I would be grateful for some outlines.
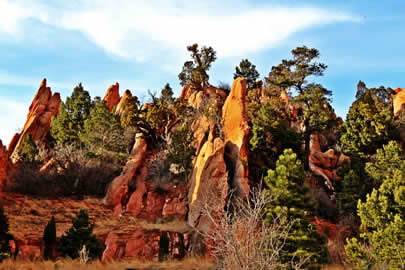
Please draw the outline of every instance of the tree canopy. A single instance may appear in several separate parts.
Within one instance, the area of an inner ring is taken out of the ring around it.
[[[257,87],[256,82],[256,81],[259,77],[259,73],[256,69],[256,66],[251,63],[248,59],[242,59],[239,65],[240,66],[235,67],[234,79],[238,78],[239,77],[244,77],[246,80],[247,87],[249,90],[253,89]]]
[[[207,72],[210,68],[212,64],[216,59],[216,52],[212,47],[208,47],[204,46],[200,49],[198,48],[199,44],[194,44],[186,48],[190,52],[192,60],[185,62],[181,72],[178,76],[180,81],[181,86],[185,86],[189,83],[191,83],[193,88],[200,89],[208,82],[209,76]]]

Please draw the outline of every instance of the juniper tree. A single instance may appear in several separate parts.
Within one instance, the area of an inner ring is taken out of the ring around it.
[[[200,50],[197,43],[192,45],[187,47],[187,49],[191,54],[192,61],[186,61],[183,66],[182,70],[178,75],[180,82],[180,86],[185,86],[190,82],[194,88],[199,89],[208,83],[209,76],[207,72],[210,68],[212,64],[216,59],[216,51],[211,47],[203,46]]]
[[[44,230],[43,237],[44,242],[45,246],[44,251],[44,258],[47,259],[52,259],[53,255],[53,251],[55,247],[56,241],[56,224],[54,216],[52,216],[52,217],[48,223]]]
[[[13,238],[11,234],[9,234],[9,225],[7,216],[5,215],[3,206],[0,206],[0,262],[4,259],[8,258],[10,256],[11,248],[9,243]]]
[[[63,256],[68,256],[73,259],[78,258],[79,256],[79,251],[85,246],[89,253],[90,259],[95,259],[100,257],[103,250],[101,242],[97,238],[93,232],[94,224],[90,223],[89,218],[88,212],[82,209],[77,213],[76,217],[72,218],[72,227],[65,231],[65,234],[62,235],[60,240],[59,249]]]

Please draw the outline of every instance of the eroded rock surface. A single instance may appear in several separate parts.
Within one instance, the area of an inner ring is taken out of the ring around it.
[[[231,91],[224,104],[222,113],[223,129],[225,137],[225,159],[227,164],[229,176],[231,178],[232,186],[238,193],[240,195],[248,196],[249,192],[248,177],[248,138],[249,132],[248,119],[246,107],[246,82],[244,78],[237,78],[233,83]]]
[[[393,102],[394,110],[394,114],[395,116],[399,116],[402,111],[404,110],[405,106],[405,88],[396,88],[395,90],[396,94],[394,96]]]
[[[225,146],[220,138],[213,139],[211,135],[207,142],[203,145],[199,154],[195,161],[194,167],[191,179],[191,187],[188,195],[190,204],[189,205],[188,223],[201,231],[206,232],[210,231],[212,225],[207,215],[206,211],[213,211],[216,215],[220,215],[224,208],[226,203],[226,199],[228,191],[228,174],[224,156]],[[211,209],[213,206],[214,210]]]
[[[116,105],[117,106],[120,101],[119,87],[119,83],[117,82],[115,85],[111,85],[108,89],[106,94],[103,100],[106,103],[110,110],[111,113]]]
[[[7,180],[9,177],[13,169],[13,166],[9,159],[9,155],[5,146],[3,146],[1,139],[0,141],[0,192],[4,191],[4,189],[6,185]]]
[[[154,230],[147,230],[139,228],[129,234],[118,234],[113,231],[109,233],[105,241],[106,248],[103,253],[102,261],[105,262],[122,259],[135,259],[158,260],[160,256],[169,259],[181,259],[189,252],[190,246],[190,233],[188,232],[184,233],[178,232]]]
[[[127,100],[132,97],[132,94],[130,90],[126,90],[120,100],[116,108],[115,113],[121,116],[123,113],[124,109],[124,105]]]
[[[47,146],[48,143],[46,138],[49,133],[52,117],[58,115],[61,101],[60,94],[55,92],[53,95],[51,90],[46,83],[46,79],[43,79],[42,83],[29,108],[29,111],[25,125],[20,134],[14,136],[11,142],[9,151],[11,154],[11,159],[14,161],[18,160],[18,151],[26,135],[30,134],[39,148],[43,148]]]
[[[332,149],[322,152],[319,140],[319,135],[314,133],[311,137],[311,142],[309,160],[309,166],[311,171],[316,175],[321,177],[325,180],[325,184],[331,192],[334,190],[334,181],[339,178],[337,175],[337,170],[342,167],[345,162],[350,163],[350,158],[342,153],[339,153]]]

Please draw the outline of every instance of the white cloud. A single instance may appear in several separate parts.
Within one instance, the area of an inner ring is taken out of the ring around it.
[[[169,57],[184,58],[186,54],[185,47],[195,42],[212,46],[218,53],[218,57],[238,56],[273,47],[294,33],[315,26],[331,23],[358,20],[354,16],[336,11],[312,7],[299,7],[273,6],[251,7],[247,1],[227,1],[197,0],[193,1],[175,0],[157,0],[153,1],[137,0],[101,0],[97,1],[83,0],[74,5],[60,2],[61,7],[57,8],[36,1],[24,2],[18,1],[0,0],[0,17],[6,16],[6,20],[0,22],[0,29],[10,33],[22,31],[19,26],[23,25],[28,18],[37,19],[43,23],[83,33],[87,38],[110,53],[126,58],[141,61],[153,59],[168,62],[164,60]]]

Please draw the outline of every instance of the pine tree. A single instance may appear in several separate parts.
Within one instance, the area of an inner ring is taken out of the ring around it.
[[[367,162],[368,156],[375,154],[376,150],[389,141],[397,138],[398,131],[394,123],[394,116],[392,110],[392,103],[390,97],[391,90],[383,87],[367,89],[364,83],[360,81],[358,85],[358,90],[356,96],[358,98],[352,105],[348,112],[346,120],[342,127],[340,142],[343,147],[345,153],[354,156],[358,156]]]
[[[405,207],[405,170],[403,169],[405,165],[405,159],[401,152],[398,143],[391,142],[378,151],[375,164],[367,163],[367,171],[377,184],[382,180],[383,181],[380,187],[367,195],[365,202],[359,200],[358,205],[358,212],[361,222],[361,230],[360,237],[348,240],[345,247],[349,262],[359,269],[370,269],[374,267],[377,269],[399,269],[404,268],[405,249],[404,245],[405,241],[405,223],[404,219]],[[393,159],[390,165],[386,157],[398,157]],[[385,174],[375,170],[376,168],[385,172]]]
[[[269,170],[267,175],[264,180],[268,188],[265,192],[269,194],[273,199],[267,207],[266,218],[266,222],[273,222],[275,217],[280,217],[281,219],[293,222],[290,234],[287,238],[281,256],[284,262],[288,262],[298,260],[301,258],[308,259],[305,267],[310,268],[317,268],[318,264],[325,263],[327,259],[327,250],[325,244],[325,240],[316,230],[315,226],[309,223],[309,219],[315,215],[315,203],[312,198],[307,195],[308,187],[304,184],[305,176],[304,169],[296,155],[291,149],[286,149],[277,161],[275,170]]]
[[[256,69],[256,66],[251,63],[248,59],[242,59],[239,65],[235,68],[234,79],[238,78],[239,77],[244,77],[246,80],[247,87],[250,91],[251,90],[257,87],[256,82],[256,81],[259,77],[259,73]]]
[[[44,258],[47,259],[52,259],[53,257],[53,251],[55,247],[56,241],[56,224],[54,216],[53,215],[51,219],[48,223],[44,230],[43,237],[44,242],[45,246],[44,253]]]
[[[66,142],[75,142],[79,141],[79,135],[82,131],[84,127],[84,122],[89,115],[92,104],[90,96],[88,92],[83,87],[81,83],[74,88],[71,96],[66,98],[66,102],[60,104],[59,115],[52,119],[51,126],[51,134],[57,143],[58,144],[62,144]]]
[[[308,160],[311,134],[317,131],[321,131],[333,123],[333,112],[331,106],[329,105],[332,92],[319,84],[311,83],[307,81],[309,76],[322,76],[327,67],[326,65],[315,61],[320,55],[318,50],[314,48],[308,48],[305,46],[292,50],[293,59],[289,60],[282,60],[282,63],[277,66],[273,66],[272,70],[266,80],[269,84],[286,91],[296,90],[298,94],[293,101],[302,106],[304,130],[305,161],[304,164],[305,168],[309,168],[309,162]]]
[[[173,103],[175,99],[173,96],[174,93],[173,92],[172,88],[171,88],[169,83],[166,83],[166,84],[162,90],[161,91],[161,95],[159,101],[162,105],[167,106]]]
[[[83,131],[80,135],[80,139],[90,150],[93,154],[102,156],[108,152],[119,156],[125,152],[125,144],[123,138],[123,130],[120,121],[119,116],[114,114],[110,113],[108,106],[100,100],[96,100],[94,106],[91,110],[88,119],[84,123]]]
[[[9,234],[9,225],[7,216],[5,215],[3,206],[0,206],[0,262],[4,259],[8,258],[10,256],[11,248],[9,243],[13,238],[11,234]]]
[[[93,232],[94,224],[90,224],[88,213],[84,210],[80,210],[75,218],[72,218],[72,227],[70,227],[60,239],[59,250],[63,256],[68,256],[75,260],[79,255],[79,251],[83,248],[84,244],[89,252],[90,259],[95,259],[100,257],[103,250],[101,242],[97,238]]]
[[[200,89],[208,83],[209,76],[208,76],[207,72],[210,68],[212,64],[216,59],[216,53],[212,47],[208,47],[204,46],[200,50],[197,43],[187,47],[187,49],[191,54],[192,61],[186,61],[183,66],[182,70],[178,76],[180,81],[181,86],[185,86],[189,83],[191,83],[193,88]]]
[[[19,148],[18,152],[23,161],[28,162],[33,162],[36,160],[39,153],[39,150],[32,137],[31,134],[27,134],[24,138],[20,148]]]

